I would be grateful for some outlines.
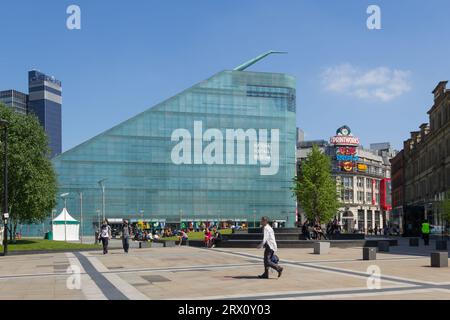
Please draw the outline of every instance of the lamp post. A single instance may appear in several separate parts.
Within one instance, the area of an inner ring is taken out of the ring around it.
[[[102,193],[102,214],[103,222],[105,219],[105,187],[104,182],[108,179],[104,178],[106,179],[99,180],[98,183],[101,189]]]
[[[83,225],[83,192],[81,191],[79,192],[80,202],[80,217],[81,239],[81,243],[83,243],[83,230],[84,232]]]
[[[3,163],[4,161],[3,174],[3,189],[4,193],[3,195],[4,199],[3,204],[3,211],[4,233],[3,243],[4,249],[4,255],[6,256],[8,252],[8,244],[7,239],[8,235],[7,234],[8,230],[7,225],[9,216],[8,209],[8,166],[7,168],[8,163],[7,146],[8,128],[9,122],[3,119],[0,119],[0,124],[3,128],[3,139],[4,155]]]
[[[66,223],[67,219],[66,215],[67,209],[67,196],[71,193],[64,193],[59,196],[64,200],[64,237],[64,241],[67,241],[67,227]]]

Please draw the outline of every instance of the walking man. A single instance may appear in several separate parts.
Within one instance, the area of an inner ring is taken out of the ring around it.
[[[128,223],[128,221],[124,219],[123,222],[122,240],[123,248],[125,253],[128,253],[129,247],[129,241],[131,234],[131,228]]]
[[[111,238],[111,228],[108,224],[106,220],[104,220],[102,225],[100,229],[100,235],[99,237],[102,243],[103,247],[103,254],[107,254],[108,252],[108,245],[109,241]]]
[[[281,277],[283,269],[282,267],[272,261],[272,257],[277,250],[277,246],[273,229],[269,224],[269,220],[268,217],[262,217],[261,222],[263,229],[264,233],[264,237],[262,243],[257,248],[265,248],[264,255],[264,273],[258,277],[262,279],[269,279],[269,268],[272,268],[278,272],[278,277]]]
[[[424,240],[424,245],[427,246],[429,245],[429,241],[430,231],[431,227],[427,219],[425,219],[425,220],[422,224],[422,228],[421,228],[423,240]]]

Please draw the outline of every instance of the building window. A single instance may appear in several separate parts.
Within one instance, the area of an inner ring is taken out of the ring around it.
[[[362,177],[358,177],[357,180],[357,187],[362,188],[363,188],[364,184],[364,178]]]

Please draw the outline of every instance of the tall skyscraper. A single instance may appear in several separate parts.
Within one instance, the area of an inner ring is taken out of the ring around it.
[[[44,74],[38,71],[34,70],[29,72],[29,93],[28,112],[33,113],[37,116],[47,135],[49,140],[49,146],[51,150],[51,158],[61,153],[62,149],[62,122],[61,117],[62,95],[62,89],[61,82],[53,77]]]
[[[27,94],[14,90],[7,90],[3,91],[0,91],[0,103],[2,103],[9,107],[10,107],[15,111],[22,114],[27,114],[28,96]]]

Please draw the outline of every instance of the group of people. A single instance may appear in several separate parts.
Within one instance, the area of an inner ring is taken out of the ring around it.
[[[204,239],[205,247],[210,248],[214,248],[218,242],[219,242],[222,240],[222,236],[219,230],[215,227],[213,227],[212,230],[210,228],[206,228],[204,232]]]
[[[315,221],[316,222],[306,220],[302,226],[302,233],[308,241],[313,239],[316,240],[321,240],[323,239],[328,240],[328,238],[326,234],[323,230],[319,222]]]
[[[278,277],[282,276],[283,268],[278,263],[279,260],[275,253],[277,250],[277,245],[274,232],[272,228],[269,224],[269,219],[266,217],[262,217],[261,222],[264,236],[262,241],[258,247],[260,248],[264,248],[264,273],[258,276],[260,279],[269,279],[269,269],[271,268],[278,272]],[[222,238],[220,231],[215,227],[211,228],[205,228],[204,233],[204,240],[206,248],[213,248]],[[103,249],[103,254],[107,254],[109,241],[111,238],[111,228],[106,220],[104,220],[98,233],[98,240],[102,241]],[[129,241],[132,235],[133,230],[128,221],[124,219],[123,223],[122,238],[123,249],[125,253],[128,253],[129,247]],[[182,241],[188,239],[188,233],[184,230],[180,230],[178,234],[180,246]],[[317,231],[319,235],[321,233]]]

